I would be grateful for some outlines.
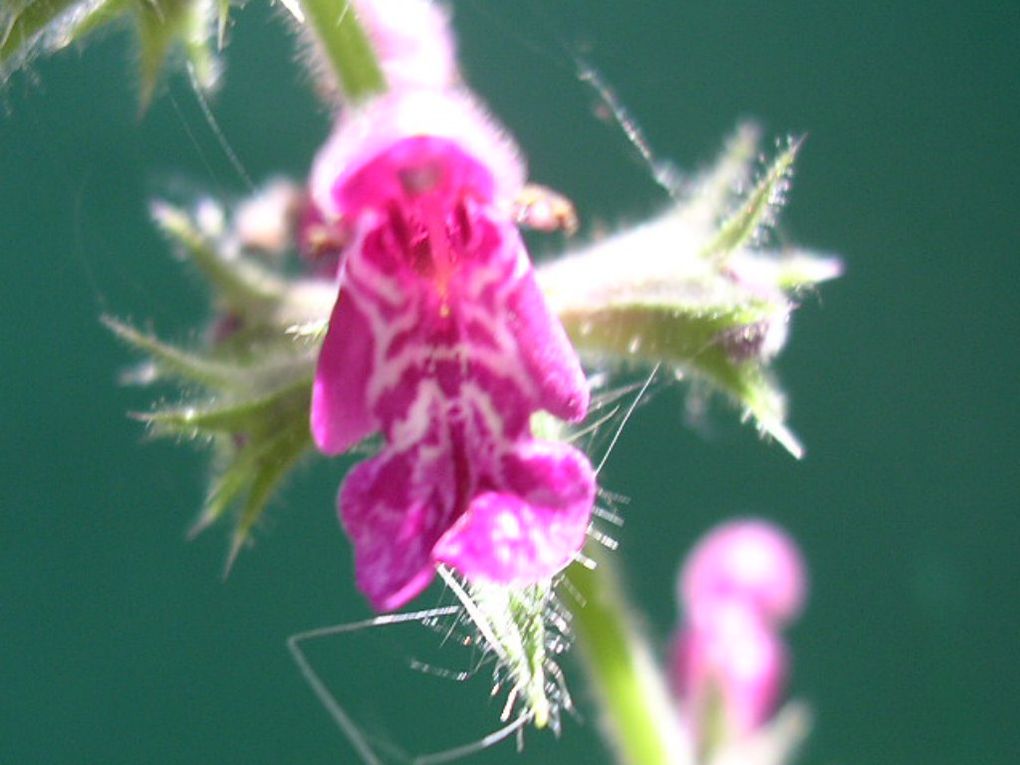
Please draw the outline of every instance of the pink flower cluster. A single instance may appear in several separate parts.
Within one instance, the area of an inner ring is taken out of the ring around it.
[[[332,137],[315,160],[310,183],[315,222],[344,243],[337,275],[339,291],[318,362],[312,397],[311,430],[320,451],[337,455],[377,431],[385,442],[378,455],[354,467],[339,493],[339,518],[354,544],[357,583],[377,610],[401,607],[429,584],[438,564],[448,564],[470,579],[518,586],[550,578],[571,561],[583,543],[594,503],[595,479],[588,458],[568,444],[535,439],[529,419],[539,409],[573,422],[585,416],[589,396],[583,371],[560,323],[547,309],[513,218],[514,202],[524,183],[524,168],[514,145],[458,83],[444,15],[423,0],[355,3],[391,84],[388,93],[341,114]]]
[[[705,535],[686,560],[678,584],[678,595],[685,619],[673,645],[672,680],[695,739],[703,744],[708,735],[721,735],[726,740],[738,740],[753,732],[772,716],[787,673],[787,653],[779,631],[800,612],[806,595],[806,577],[801,557],[793,541],[779,528],[762,520],[740,520],[721,525]],[[723,729],[706,729],[720,723]]]

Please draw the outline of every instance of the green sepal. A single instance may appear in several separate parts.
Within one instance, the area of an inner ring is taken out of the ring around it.
[[[552,583],[548,581],[519,586],[462,580],[444,565],[437,569],[449,589],[458,597],[481,639],[482,644],[492,651],[497,661],[496,684],[509,686],[511,701],[522,705],[532,724],[539,729],[549,727],[555,732],[559,731],[561,709],[571,709],[572,703],[561,673],[553,657],[567,647],[566,618],[554,595]]]
[[[842,262],[836,256],[821,256],[817,254],[792,248],[773,259],[775,285],[786,291],[795,291],[808,287],[812,287],[822,282],[836,278],[842,274],[843,270]]]
[[[125,15],[133,9],[138,0],[103,0],[68,27],[67,38],[68,43],[82,40],[93,32]]]
[[[226,37],[230,19],[231,0],[216,0],[216,46],[218,51],[222,52],[226,43]]]
[[[135,415],[149,425],[153,435],[211,440],[216,452],[211,486],[201,514],[191,530],[194,535],[223,516],[228,509],[236,506],[234,526],[226,567],[227,571],[248,539],[277,485],[297,460],[313,446],[308,424],[315,351],[294,341],[294,352],[288,356],[272,357],[259,364],[222,362],[179,349],[113,319],[104,318],[104,323],[122,339],[150,355],[155,372],[149,378],[172,378],[204,388],[208,400],[192,402]]]
[[[702,250],[702,257],[723,260],[732,253],[746,246],[755,244],[761,229],[774,223],[775,215],[784,202],[784,196],[789,184],[789,178],[798,151],[803,142],[803,137],[790,141],[787,149],[775,158],[764,175],[746,197],[742,205],[728,218],[723,222],[715,236]]]
[[[176,45],[180,46],[190,66],[190,70],[195,86],[204,91],[212,90],[218,80],[219,64],[214,48],[217,26],[214,22],[217,9],[212,0],[137,0],[136,13],[139,42],[140,103],[143,111],[147,108],[171,49]]]
[[[76,11],[86,9],[89,4],[87,0],[10,0],[8,6],[0,10],[0,82],[4,79],[8,64],[14,62],[12,69],[27,59],[34,45],[44,40],[47,47],[62,47],[61,39],[65,37],[66,18],[74,16]]]
[[[149,424],[154,432],[161,435],[176,435],[193,437],[201,435],[222,434],[226,435],[241,434],[247,437],[258,438],[268,437],[285,422],[286,417],[295,412],[301,415],[308,413],[308,393],[311,388],[312,380],[310,375],[260,397],[244,398],[232,403],[223,404],[215,402],[205,407],[185,406],[157,410],[138,416]]]
[[[229,344],[236,347],[240,341],[278,342],[282,340],[291,345],[295,339],[313,342],[320,339],[322,332],[315,332],[314,328],[323,326],[324,317],[328,316],[335,298],[335,287],[320,280],[288,280],[248,257],[238,254],[227,257],[222,254],[223,246],[213,235],[204,233],[188,213],[163,201],[156,201],[151,206],[151,214],[162,231],[196,267],[215,292],[217,307],[220,311],[238,316],[246,326],[244,332]]]
[[[229,506],[243,494],[244,499],[237,509],[225,569],[228,573],[239,552],[248,541],[252,531],[280,482],[300,458],[312,448],[312,441],[307,418],[311,385],[303,390],[303,398],[295,402],[293,414],[278,430],[253,437],[238,447],[235,442],[221,446],[229,452],[229,466],[215,479],[203,510],[191,533],[196,534],[218,519]]]
[[[161,229],[211,286],[217,324],[200,352],[181,349],[114,319],[103,319],[115,334],[151,358],[143,373],[134,376],[139,382],[171,381],[179,384],[183,402],[161,407],[136,416],[147,423],[153,435],[192,439],[212,444],[214,455],[209,491],[192,533],[197,533],[230,513],[234,521],[226,567],[228,571],[241,548],[248,542],[272,495],[291,468],[313,446],[309,426],[311,393],[319,342],[337,288],[326,280],[289,280],[245,252],[235,252],[232,237],[214,226],[201,227],[189,214],[160,201],[153,205],[153,215]]]
[[[274,360],[260,366],[238,364],[235,368],[175,348],[111,320],[105,321],[119,336],[151,354],[156,365],[178,378],[205,386],[208,399],[155,410],[135,416],[148,423],[153,435],[212,440],[216,454],[210,488],[202,512],[190,532],[194,535],[222,517],[230,507],[237,509],[226,567],[228,571],[264,511],[273,492],[290,469],[312,446],[309,421],[314,356],[304,352],[290,359]]]
[[[213,42],[222,46],[229,9],[229,0],[24,0],[12,3],[12,8],[0,10],[0,81],[40,52],[52,52],[82,40],[98,29],[123,18],[133,17],[138,39],[139,95],[142,111],[150,102],[157,82],[174,47],[180,47],[189,65],[194,85],[204,91],[212,91],[218,80],[220,65]]]
[[[762,344],[771,321],[785,321],[785,316],[775,316],[780,307],[765,303],[711,307],[675,304],[632,304],[606,305],[594,311],[560,313],[560,317],[572,341],[581,353],[623,363],[664,364],[680,373],[691,373],[707,381],[741,405],[755,419],[762,431],[774,438],[796,457],[802,456],[803,448],[785,424],[785,400],[759,355],[748,350]]]
[[[192,261],[227,307],[248,317],[262,313],[271,305],[281,301],[286,288],[284,281],[252,262],[239,257],[229,259],[220,254],[213,238],[202,233],[192,219],[184,210],[158,200],[149,206],[152,217],[164,234],[180,247],[183,254]]]
[[[141,381],[146,382],[167,379],[174,379],[216,390],[231,390],[247,386],[244,375],[231,365],[177,348],[112,317],[104,316],[101,320],[118,338],[151,356],[149,371]]]
[[[753,121],[739,124],[726,141],[722,151],[710,168],[696,176],[687,184],[678,204],[674,209],[675,214],[692,226],[717,228],[722,218],[728,215],[731,207],[740,189],[745,188],[750,181],[753,164],[758,151],[761,130]]]
[[[220,0],[191,0],[186,9],[180,40],[189,66],[189,71],[197,88],[204,93],[212,92],[219,82],[222,66],[218,54],[222,49],[225,38],[226,25],[228,21],[229,4],[224,7]]]
[[[703,363],[706,357],[716,352],[723,353],[727,334],[747,331],[770,318],[776,309],[768,303],[739,305],[702,306],[679,303],[635,302],[610,303],[591,310],[566,311],[560,313],[560,318],[578,350],[594,354],[602,352],[623,359],[629,357],[637,361],[678,366]]]
[[[145,111],[150,103],[159,76],[174,39],[179,33],[182,22],[182,9],[179,3],[158,0],[152,4],[140,4],[137,8],[136,22],[137,26],[139,50],[139,97],[141,110]]]
[[[264,488],[255,496],[251,492],[257,484],[263,487],[270,485],[279,477],[275,472],[276,468],[289,465],[292,460],[277,462],[279,456],[289,454],[295,444],[302,447],[294,457],[298,456],[306,444],[310,445],[310,439],[298,438],[292,429],[284,429],[269,437],[248,441],[240,446],[234,441],[219,443],[216,447],[224,452],[220,459],[229,464],[212,479],[205,504],[199,518],[192,527],[190,535],[195,535],[219,519],[235,500],[247,491],[250,498],[257,500],[256,513],[253,518],[250,500],[238,509],[238,517],[233,537],[243,543],[268,498]],[[267,469],[274,471],[268,484],[260,475]],[[237,545],[232,542],[230,560],[234,557]]]

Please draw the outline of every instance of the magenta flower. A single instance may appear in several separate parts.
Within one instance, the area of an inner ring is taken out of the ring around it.
[[[311,427],[316,443],[323,452],[337,454],[378,430],[386,441],[379,455],[354,467],[339,494],[339,517],[354,543],[357,583],[378,610],[396,609],[419,593],[432,580],[436,564],[447,563],[469,579],[516,585],[548,579],[568,563],[582,546],[594,501],[594,475],[587,458],[567,444],[534,439],[529,418],[539,409],[574,422],[585,415],[589,397],[582,370],[561,326],[546,307],[510,212],[524,175],[514,147],[467,97],[439,89],[389,94],[344,119],[312,169],[312,197],[327,221],[342,222],[349,242],[339,274],[340,290],[318,363],[312,398]]]
[[[673,643],[672,679],[695,737],[701,745],[726,743],[744,738],[768,721],[775,709],[788,671],[787,652],[778,629],[792,620],[802,608],[807,587],[804,565],[794,541],[781,529],[763,520],[743,519],[719,525],[700,540],[685,561],[678,583],[678,595],[686,618]]]

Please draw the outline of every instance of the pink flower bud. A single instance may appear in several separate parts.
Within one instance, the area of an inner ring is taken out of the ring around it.
[[[744,737],[766,722],[773,713],[785,680],[787,664],[786,652],[782,642],[752,609],[735,600],[720,605],[696,624],[688,624],[677,637],[673,651],[672,680],[696,739],[703,745],[708,741],[727,741]]]
[[[794,542],[783,530],[763,520],[747,519],[729,522],[715,528],[698,543],[685,562],[679,583],[678,595],[689,621],[696,624],[712,617],[721,603],[740,602],[769,624],[778,626],[788,623],[800,612],[806,593],[806,576],[801,556]]]

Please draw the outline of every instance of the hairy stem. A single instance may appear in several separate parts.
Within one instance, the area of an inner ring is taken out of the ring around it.
[[[592,570],[576,564],[568,571],[568,579],[579,598],[564,597],[565,602],[573,602],[573,624],[580,656],[600,709],[604,734],[617,754],[618,761],[627,765],[690,765],[690,755],[680,729],[680,719],[674,707],[661,670],[654,661],[652,651],[629,606],[611,560],[599,549],[586,551],[598,564]]]

